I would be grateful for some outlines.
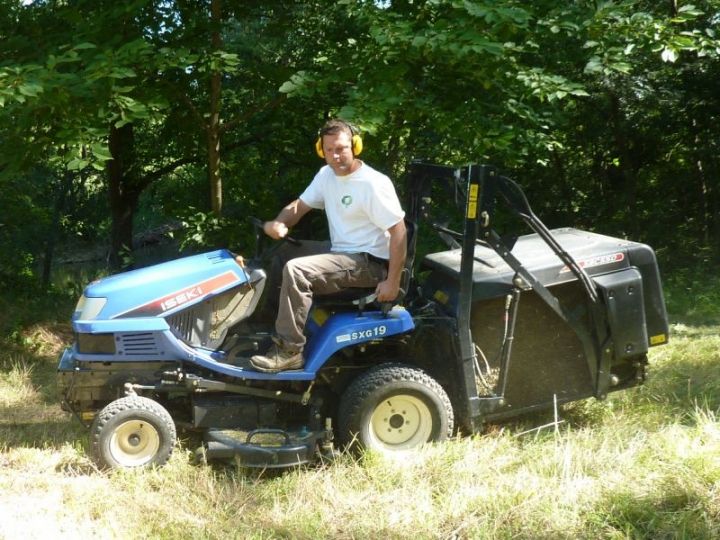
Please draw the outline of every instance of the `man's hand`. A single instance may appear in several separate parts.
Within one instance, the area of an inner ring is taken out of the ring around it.
[[[265,222],[263,229],[266,235],[276,240],[282,239],[287,235],[289,230],[286,224],[280,221],[274,220]]]
[[[391,281],[386,279],[386,280],[379,282],[377,286],[375,292],[377,296],[377,302],[390,302],[394,301],[397,297],[399,293],[399,284],[393,283]]]
[[[263,229],[266,235],[276,240],[279,240],[286,237],[290,228],[297,224],[302,217],[312,209],[312,208],[298,198],[284,207],[276,217],[275,219],[264,223]]]

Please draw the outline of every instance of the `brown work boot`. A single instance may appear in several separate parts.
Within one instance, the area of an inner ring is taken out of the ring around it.
[[[278,345],[274,342],[268,352],[264,355],[258,355],[252,356],[250,363],[256,370],[264,372],[273,373],[282,371],[299,369],[303,367],[304,359],[301,351],[285,349]]]

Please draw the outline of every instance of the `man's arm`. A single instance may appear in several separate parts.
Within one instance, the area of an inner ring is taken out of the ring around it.
[[[388,229],[390,236],[390,244],[389,246],[390,254],[387,279],[378,284],[376,290],[377,300],[381,302],[389,302],[395,300],[399,294],[400,282],[407,254],[407,233],[404,221],[403,219]]]
[[[299,222],[302,217],[312,209],[311,207],[298,198],[283,208],[279,213],[274,220],[265,222],[264,227],[264,232],[272,238],[277,240],[285,237],[290,229]]]

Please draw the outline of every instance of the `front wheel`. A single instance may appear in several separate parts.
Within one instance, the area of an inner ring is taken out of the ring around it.
[[[155,401],[139,396],[129,396],[111,402],[97,415],[91,427],[91,440],[93,453],[96,461],[101,467],[116,468],[128,468],[155,465],[162,465],[168,460],[176,441],[176,430],[173,420],[165,408]]]
[[[401,364],[385,364],[373,368],[356,379],[345,392],[340,403],[338,418],[341,438],[347,443],[357,443],[362,447],[386,453],[414,449],[428,442],[441,441],[451,435],[454,421],[452,407],[445,391],[434,379],[421,369]]]

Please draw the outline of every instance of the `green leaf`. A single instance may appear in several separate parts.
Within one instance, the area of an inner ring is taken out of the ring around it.
[[[307,78],[306,77],[306,72],[300,71],[297,73],[292,75],[289,81],[287,81],[280,86],[279,91],[282,93],[290,94],[294,94],[298,93],[303,90],[306,85]]]
[[[426,37],[424,36],[415,36],[412,41],[412,46],[415,47],[420,47],[424,46],[427,42],[428,41]]]
[[[67,164],[67,169],[71,171],[76,170],[80,170],[86,167],[89,163],[89,161],[78,158],[74,158],[69,162]]]
[[[603,69],[603,65],[600,57],[595,56],[590,58],[585,67],[584,72],[589,74],[592,73],[600,73]]]
[[[697,47],[696,41],[692,37],[686,36],[675,36],[672,40],[672,44],[674,49],[680,49],[693,50]]]
[[[353,121],[356,116],[356,109],[349,105],[345,105],[347,106],[342,107],[338,114],[338,116],[347,120],[348,121]]]
[[[118,120],[114,122],[114,127],[118,129],[121,128],[126,125],[132,123],[132,120],[126,117],[122,117]]]
[[[486,7],[472,3],[468,1],[462,2],[454,2],[452,7],[460,7],[464,8],[467,13],[475,17],[482,18],[487,16],[489,11]]]
[[[240,59],[236,53],[229,53],[223,52],[221,53],[220,54],[221,58],[227,62],[230,62],[239,63]]]
[[[696,17],[700,16],[704,14],[704,12],[698,9],[693,4],[690,4],[679,7],[678,12],[688,16]]]
[[[91,151],[94,157],[100,161],[107,161],[113,159],[113,157],[110,152],[107,146],[101,143],[96,143],[91,146]]]
[[[629,74],[632,70],[632,65],[626,62],[613,62],[610,66],[613,70],[626,74]]]
[[[129,78],[136,77],[136,73],[133,69],[129,68],[124,68],[116,67],[110,72],[109,77],[118,79],[123,78]]]
[[[674,63],[678,59],[678,55],[677,51],[671,48],[667,47],[661,52],[661,57],[664,62]]]
[[[18,86],[18,90],[22,95],[30,97],[35,97],[44,90],[41,85],[34,83],[26,83]]]

